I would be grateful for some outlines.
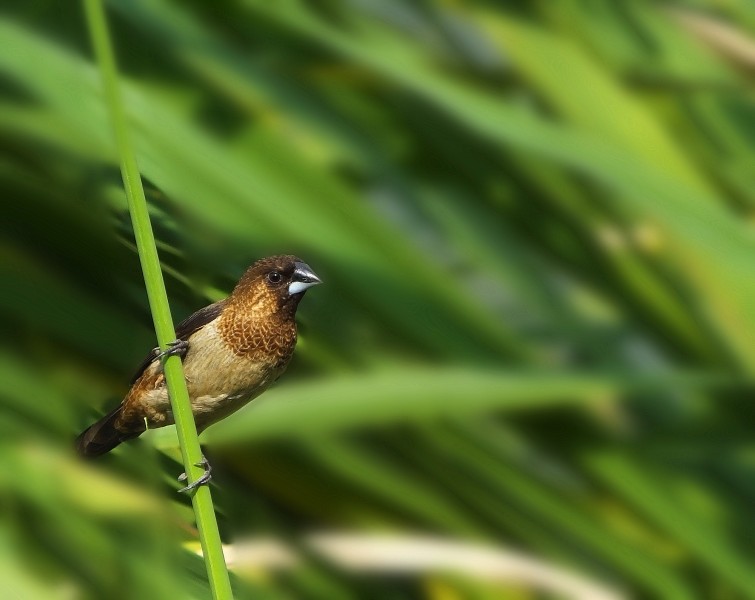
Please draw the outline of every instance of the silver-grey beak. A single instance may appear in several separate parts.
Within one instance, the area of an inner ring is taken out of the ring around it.
[[[309,266],[305,263],[298,261],[295,264],[295,268],[291,282],[288,287],[288,291],[290,295],[300,294],[310,287],[322,283],[320,279]]]

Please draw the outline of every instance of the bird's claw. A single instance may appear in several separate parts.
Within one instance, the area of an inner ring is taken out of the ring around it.
[[[205,471],[197,480],[178,490],[179,493],[186,492],[190,492],[201,485],[207,484],[211,479],[212,468],[206,457],[202,456],[202,460],[194,465],[198,467],[203,467]],[[188,477],[184,471],[177,479],[182,482],[186,481]]]
[[[177,339],[176,340],[169,342],[166,349],[162,351],[158,349],[158,354],[156,355],[156,359],[162,361],[171,356],[179,356],[180,358],[184,358],[188,350],[189,342],[185,340]]]

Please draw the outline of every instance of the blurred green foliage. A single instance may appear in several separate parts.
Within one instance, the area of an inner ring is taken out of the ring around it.
[[[747,50],[755,46],[755,8],[743,0],[678,2],[557,0],[517,3],[366,0],[312,2],[109,0],[108,6],[123,76],[125,93],[176,318],[226,295],[247,264],[268,253],[296,252],[326,280],[300,306],[301,339],[292,368],[273,391],[203,436],[213,464],[220,524],[228,544],[248,536],[268,536],[296,547],[307,560],[291,570],[238,569],[238,598],[551,598],[513,579],[508,586],[432,572],[386,578],[341,572],[300,542],[310,530],[422,533],[518,550],[638,598],[755,598],[753,386],[755,367],[755,104]],[[80,6],[42,0],[3,7],[0,22],[0,310],[0,570],[4,598],[206,598],[202,561],[187,550],[196,539],[189,506],[171,481],[180,470],[174,430],[153,431],[93,465],[72,456],[71,441],[81,428],[121,397],[134,367],[155,343],[110,133]]]

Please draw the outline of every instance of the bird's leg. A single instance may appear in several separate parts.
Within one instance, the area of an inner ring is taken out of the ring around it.
[[[198,467],[203,467],[205,471],[197,480],[178,490],[179,493],[184,492],[190,492],[199,486],[207,484],[211,479],[212,467],[204,455],[202,455],[202,460],[194,465]],[[182,482],[188,478],[186,473],[182,473],[177,479]]]
[[[189,342],[185,340],[177,339],[168,343],[165,350],[159,352],[159,348],[154,349],[157,353],[155,359],[163,361],[170,356],[178,356],[183,359],[188,352]]]

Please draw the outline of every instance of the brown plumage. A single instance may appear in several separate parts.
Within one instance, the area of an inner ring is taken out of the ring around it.
[[[198,432],[232,413],[263,392],[283,373],[293,353],[297,337],[295,314],[299,303],[307,288],[321,282],[308,266],[295,256],[284,255],[260,259],[246,271],[228,298],[199,310],[179,324],[176,330],[177,339],[188,344],[181,344],[185,378]],[[133,380],[131,388],[120,405],[88,428],[77,438],[76,447],[81,455],[91,457],[104,454],[122,442],[138,436],[148,428],[156,428],[172,424],[173,420],[159,352],[156,348],[144,361]]]

